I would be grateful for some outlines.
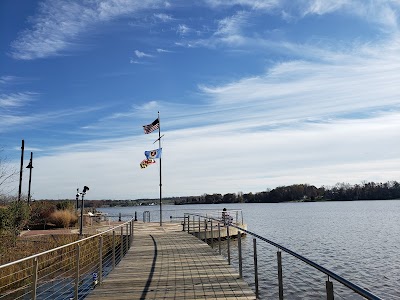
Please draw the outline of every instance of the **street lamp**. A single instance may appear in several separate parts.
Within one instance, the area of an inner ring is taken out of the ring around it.
[[[79,188],[77,188],[76,201],[76,213],[78,211],[79,201],[79,194],[80,196],[79,192]]]
[[[83,218],[84,202],[84,196],[89,189],[89,187],[85,186],[84,185],[83,191],[84,192],[80,193],[82,197],[81,204],[81,208],[80,225],[80,229],[79,233],[80,237],[82,237],[83,227]]]
[[[30,205],[31,195],[31,180],[33,165],[33,153],[31,152],[30,160],[28,166],[26,168],[30,169],[29,177],[29,181],[28,196],[28,205]]]

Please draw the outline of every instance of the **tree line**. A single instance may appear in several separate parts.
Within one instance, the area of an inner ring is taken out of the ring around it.
[[[254,193],[228,193],[223,195],[218,193],[212,194],[205,194],[201,196],[180,197],[174,200],[176,205],[185,204],[243,203],[269,203],[292,202],[339,201],[370,200],[377,200],[400,199],[400,184],[396,181],[389,181],[384,183],[366,182],[359,184],[352,185],[348,183],[338,183],[332,187],[322,186],[318,188],[313,185],[305,184],[296,184],[288,186],[280,186],[273,189],[269,189],[265,191]]]

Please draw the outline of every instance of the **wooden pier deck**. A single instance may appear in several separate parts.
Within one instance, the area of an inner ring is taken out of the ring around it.
[[[182,226],[178,224],[167,223],[162,227],[157,224],[135,222],[134,238],[132,246],[126,255],[116,268],[104,279],[102,284],[96,287],[86,299],[94,299],[98,300],[107,299],[189,299],[256,299],[255,294],[243,280],[239,278],[239,274],[220,256],[206,244],[193,236],[182,231]]]

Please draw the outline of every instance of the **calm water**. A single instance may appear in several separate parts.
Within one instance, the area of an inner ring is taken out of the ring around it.
[[[310,259],[341,276],[385,299],[400,299],[400,200],[392,201],[365,201],[343,202],[308,203],[250,204],[163,206],[163,221],[170,221],[170,216],[182,217],[184,212],[192,212],[205,213],[209,210],[220,210],[224,207],[231,209],[241,209],[249,230],[286,247]],[[324,299],[326,277],[283,252],[284,295],[286,299]],[[277,285],[276,248],[258,241],[258,255],[260,295],[262,299],[277,299]],[[151,221],[159,221],[159,206],[149,206],[145,207],[115,208],[100,209],[112,215],[133,215],[136,210],[140,221],[144,210],[151,212]],[[244,278],[253,287],[252,237],[248,236],[243,239],[244,257]],[[361,299],[361,298],[334,281],[335,299]],[[232,257],[235,266],[237,253],[233,250]],[[237,245],[233,241],[233,248]]]

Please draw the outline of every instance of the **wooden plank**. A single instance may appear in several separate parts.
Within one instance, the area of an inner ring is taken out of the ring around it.
[[[240,279],[238,273],[220,256],[205,243],[182,231],[182,226],[166,223],[163,227],[150,223],[135,222],[135,237],[131,248],[120,264],[103,281],[102,285],[95,288],[86,299],[94,299],[98,300],[109,299],[241,299],[256,299],[255,295],[244,281]]]

